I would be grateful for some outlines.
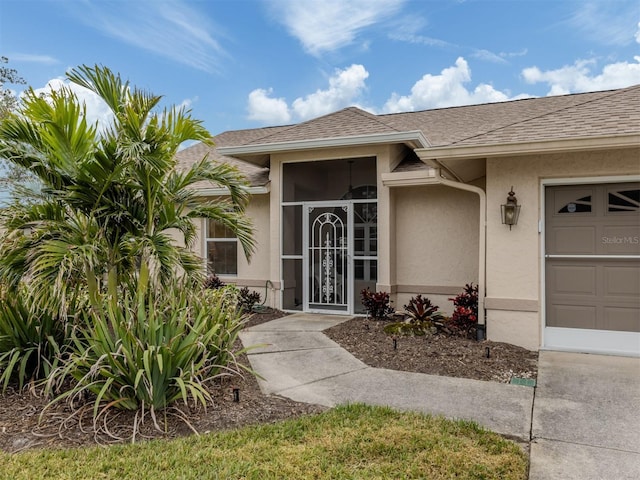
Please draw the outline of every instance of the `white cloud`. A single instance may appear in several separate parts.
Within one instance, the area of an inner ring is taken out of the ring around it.
[[[494,63],[505,64],[509,63],[507,59],[509,58],[525,56],[529,50],[525,49],[517,52],[505,52],[495,53],[485,49],[477,49],[470,55],[474,58],[481,60],[488,61]]]
[[[121,2],[102,1],[98,2],[71,2],[69,7],[79,20],[109,36],[185,65],[207,72],[214,72],[218,70],[222,61],[228,55],[211,33],[216,28],[208,20],[203,12],[193,7],[194,4],[179,0],[169,2],[146,0],[127,2],[125,9]]]
[[[389,38],[393,40],[403,41],[408,43],[439,47],[455,47],[456,45],[446,41],[423,35],[421,35],[399,31],[389,34]]]
[[[637,21],[640,16],[640,5],[636,2],[617,2],[613,1],[603,2],[577,2],[578,8],[568,20],[568,24],[582,32],[593,41],[608,45],[629,45],[633,40]]]
[[[255,89],[249,94],[248,103],[249,119],[260,122],[264,124],[285,124],[290,122],[291,116],[286,100],[282,98],[271,98],[272,89],[267,90],[263,89]]]
[[[406,16],[394,22],[393,31],[388,35],[390,39],[404,42],[412,44],[440,47],[455,47],[455,45],[446,41],[423,35],[418,32],[427,27],[427,22],[423,17],[415,15],[410,16]]]
[[[364,29],[389,18],[398,12],[405,0],[325,0],[321,1],[309,0],[279,0],[270,2],[279,21],[284,24],[290,34],[298,39],[308,53],[317,56],[325,52],[333,51],[352,43]]]
[[[471,81],[471,72],[465,58],[459,57],[453,66],[443,69],[439,75],[426,74],[414,84],[409,95],[399,95],[395,93],[388,99],[383,108],[384,112],[392,113],[462,105],[504,101],[510,99],[509,95],[496,89],[487,84],[481,84],[471,91],[464,86]]]
[[[635,62],[621,62],[605,65],[600,73],[591,72],[597,65],[596,60],[578,60],[572,65],[564,66],[558,69],[543,71],[536,67],[530,67],[523,70],[522,75],[525,81],[531,84],[542,83],[548,84],[550,88],[548,95],[554,95],[622,88],[628,86],[640,83],[640,56],[634,56]]]
[[[480,60],[488,61],[494,63],[499,63],[503,64],[508,63],[500,54],[496,54],[490,51],[484,49],[480,49],[474,51],[471,56]]]
[[[99,129],[105,129],[113,120],[113,115],[111,111],[104,101],[96,94],[86,88],[70,82],[62,78],[55,78],[48,81],[45,87],[33,90],[38,95],[47,95],[53,91],[57,91],[64,87],[70,89],[77,97],[80,104],[85,104],[86,108],[86,119],[89,124],[97,123]]]
[[[294,101],[292,105],[293,110],[298,118],[303,119],[307,119],[326,114],[351,104],[358,98],[366,87],[365,81],[369,75],[366,69],[361,65],[354,64],[343,70],[336,70],[334,76],[329,78],[329,88],[325,90],[320,90],[308,95],[304,98],[299,98]]]
[[[363,65],[354,64],[342,70],[337,70],[328,80],[329,86],[293,101],[290,107],[285,98],[273,98],[271,90],[257,89],[250,93],[248,103],[249,119],[268,124],[279,124],[306,120],[330,113],[351,105],[356,105],[366,90],[366,80],[370,75]],[[468,86],[472,79],[470,67],[464,57],[459,57],[453,65],[444,69],[438,74],[427,73],[413,85],[408,95],[393,93],[380,110],[385,113],[392,113],[505,101],[531,97],[528,93],[513,94],[509,91],[498,90],[488,83],[481,83],[472,88]],[[622,62],[605,65],[600,74],[592,74],[591,70],[596,66],[596,60],[582,60],[556,70],[541,71],[537,66],[522,70],[522,77],[528,84],[548,83],[550,87],[548,95],[554,95],[621,88],[640,83],[640,56],[635,56],[635,62]],[[525,51],[505,55],[524,55]]]
[[[268,124],[289,123],[293,118],[297,121],[302,121],[324,115],[354,104],[366,88],[365,80],[370,76],[366,69],[361,65],[354,64],[342,70],[337,69],[329,79],[329,85],[327,89],[319,89],[314,93],[295,99],[289,108],[285,98],[271,98],[272,90],[258,89],[254,90],[249,94],[248,103],[249,119]]]
[[[57,59],[48,55],[24,54],[18,53],[14,53],[9,55],[9,56],[12,61],[30,63],[36,63],[44,65],[53,65],[59,63]]]

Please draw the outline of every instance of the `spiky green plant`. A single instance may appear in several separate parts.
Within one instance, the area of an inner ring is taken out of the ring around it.
[[[219,295],[214,299],[208,296],[202,296],[193,289],[174,283],[162,288],[150,287],[147,268],[143,268],[136,288],[105,297],[104,308],[87,310],[85,326],[77,329],[73,336],[72,352],[68,363],[50,376],[49,386],[59,383],[59,378],[74,378],[72,387],[54,400],[52,404],[66,399],[73,403],[87,393],[91,394],[95,424],[112,409],[136,410],[142,418],[148,413],[155,419],[158,411],[178,403],[207,406],[211,399],[206,383],[218,376],[228,373],[237,373],[232,348],[242,323],[235,307],[231,308],[223,296]]]
[[[67,331],[67,322],[45,311],[33,310],[29,308],[30,302],[26,290],[22,289],[8,297],[0,292],[0,378],[1,390],[4,394],[9,386],[16,383],[20,389],[28,382],[40,380],[46,378],[52,370],[56,369],[61,359],[62,352],[66,347]]]

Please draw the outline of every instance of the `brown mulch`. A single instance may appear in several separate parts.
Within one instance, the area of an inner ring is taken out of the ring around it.
[[[491,342],[477,342],[456,337],[398,337],[396,350],[391,337],[382,332],[383,322],[356,318],[325,331],[328,336],[366,363],[375,367],[497,381],[508,381],[512,375],[535,378],[537,353],[509,345]],[[39,422],[40,415],[48,401],[34,389],[17,390],[9,389],[4,395],[0,394],[0,451],[15,452],[38,448],[78,447],[131,441],[131,427],[135,420],[134,412],[123,412],[109,417],[95,430],[90,419],[92,404],[89,404],[81,423],[63,402],[47,410]],[[209,390],[215,400],[207,409],[179,406],[189,424],[170,411],[166,418],[160,413],[158,420],[166,432],[157,431],[150,416],[145,417],[135,441],[156,438],[173,438],[198,433],[231,429],[254,424],[269,423],[324,411],[325,407],[296,402],[286,398],[262,393],[254,376],[246,373],[242,376],[226,377],[212,383]],[[247,321],[246,328],[283,316],[279,310],[254,315]],[[248,365],[248,358],[243,354],[238,356],[238,363]],[[239,393],[239,402],[234,400],[234,388]],[[486,347],[490,348],[490,357],[486,358]]]
[[[373,367],[438,375],[509,383],[512,377],[536,379],[538,353],[514,345],[484,340],[484,341],[443,334],[419,336],[390,336],[382,330],[389,321],[355,318],[324,331],[324,333],[363,362]]]

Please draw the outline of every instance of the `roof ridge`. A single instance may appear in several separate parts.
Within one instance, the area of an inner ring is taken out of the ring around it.
[[[373,120],[380,124],[392,129],[397,132],[403,131],[388,123],[381,120],[382,115],[374,114],[355,106],[349,107],[349,108],[354,110],[354,112]]]
[[[285,132],[300,128],[310,124],[319,122],[326,118],[338,116],[344,112],[348,112],[359,115],[366,119],[377,123],[396,132],[402,131],[386,122],[381,121],[378,115],[369,112],[356,106],[352,105],[351,106],[343,108],[337,111],[328,113],[320,116],[309,119],[299,123],[283,127],[279,130],[270,134],[256,138],[246,144],[247,145],[256,145],[262,143],[268,143],[268,139],[275,136],[280,136]]]
[[[609,90],[597,92],[584,92],[576,94],[571,94],[555,96],[556,97],[563,97],[576,96],[601,93],[602,95],[576,103],[571,105],[567,105],[536,115],[505,125],[461,139],[451,143],[450,145],[456,145],[474,138],[476,138],[508,128],[534,120],[540,119],[550,115],[554,115],[560,112],[583,106],[621,93],[625,91],[636,87],[640,88],[640,84],[620,89]],[[550,98],[548,97],[535,97],[538,98]]]
[[[249,145],[262,140],[270,137],[285,131],[287,131],[296,127],[301,124],[292,124],[288,125],[285,125],[277,127],[282,129],[281,130],[253,139],[249,142],[245,145]]]
[[[273,133],[251,140],[247,145],[254,144],[277,134],[280,134],[287,131],[318,120],[322,118],[337,114],[344,111],[358,107],[349,106],[351,107],[346,107],[335,112],[331,112],[299,123],[295,123],[290,125],[285,125],[281,127],[283,129]]]

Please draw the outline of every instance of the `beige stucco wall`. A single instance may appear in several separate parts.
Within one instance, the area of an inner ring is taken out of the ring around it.
[[[256,249],[249,262],[245,256],[242,247],[238,243],[238,276],[219,276],[225,283],[233,283],[241,287],[247,286],[252,290],[258,291],[264,300],[266,280],[270,279],[269,272],[270,238],[269,233],[270,223],[269,219],[270,205],[269,194],[257,194],[252,196],[246,210],[246,215],[252,220],[255,231],[254,237],[256,245]],[[197,234],[193,249],[203,260],[203,265],[206,265],[206,247],[204,239],[205,220],[201,219],[195,223]],[[275,290],[270,285],[267,289],[267,298],[266,305],[276,306],[276,299]],[[206,200],[216,200],[210,198]]]
[[[541,248],[543,240],[538,232],[539,222],[544,219],[541,194],[541,182],[545,179],[587,177],[601,177],[605,182],[607,176],[630,175],[640,175],[640,148],[611,151],[576,152],[572,153],[526,156],[511,158],[488,158],[487,163],[487,324],[489,339],[517,344],[530,349],[538,349],[541,345],[541,335],[544,307],[541,303],[542,273]],[[506,201],[507,193],[512,185],[522,210],[518,223],[510,232],[508,226],[501,224],[500,205]]]
[[[396,308],[401,308],[416,292],[425,295],[438,305],[443,312],[452,313],[453,305],[448,299],[460,291],[465,284],[472,282],[477,285],[478,279],[479,198],[475,193],[462,191],[444,186],[432,185],[394,188],[396,201],[394,213],[396,225],[396,287],[397,291]]]
[[[261,194],[252,196],[246,211],[247,216],[252,220],[255,232],[254,237],[256,244],[256,249],[249,262],[245,257],[239,244],[238,275],[238,280],[249,280],[263,282],[269,279],[269,267],[270,241],[269,231],[270,223],[269,219],[270,209],[269,195],[265,194]]]

